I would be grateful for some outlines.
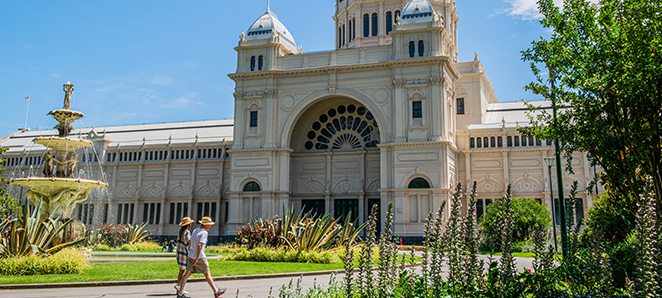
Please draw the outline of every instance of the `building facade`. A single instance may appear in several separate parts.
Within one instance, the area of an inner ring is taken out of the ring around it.
[[[510,184],[515,197],[536,198],[551,209],[550,178],[543,157],[554,156],[551,141],[522,136],[517,127],[528,124],[527,107],[522,103],[499,103],[477,54],[473,61],[458,62],[457,26],[459,21],[453,0],[345,0],[336,2],[336,49],[327,52],[303,53],[290,32],[269,8],[241,35],[237,47],[237,71],[229,77],[235,81],[235,119],[225,120],[107,127],[103,129],[78,129],[95,143],[89,159],[100,163],[110,187],[105,199],[83,203],[73,214],[86,222],[145,223],[158,235],[171,236],[176,234],[178,220],[183,216],[211,216],[219,222],[217,236],[230,238],[241,225],[256,217],[269,218],[292,206],[298,211],[314,211],[366,220],[370,206],[376,205],[383,210],[389,201],[394,201],[394,232],[405,238],[416,239],[422,236],[426,217],[450,197],[457,182],[478,182],[478,210],[479,216],[491,201],[500,197]],[[1,140],[0,145],[11,148],[2,156],[9,159],[7,175],[24,172],[31,166],[37,168],[43,151],[31,150],[30,141],[35,137],[54,134],[50,131],[19,131]],[[584,153],[575,153],[572,174],[566,173],[563,180],[567,189],[576,181],[580,184],[577,214],[581,218],[594,197],[585,189],[594,176]],[[535,104],[547,109],[551,103],[542,101]]]

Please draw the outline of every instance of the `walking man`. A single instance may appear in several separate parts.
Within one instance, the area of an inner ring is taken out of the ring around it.
[[[215,224],[210,217],[204,217],[198,222],[202,225],[193,231],[189,253],[187,257],[187,270],[183,278],[182,278],[179,290],[177,294],[177,298],[191,298],[184,295],[184,289],[188,279],[192,273],[203,273],[207,282],[213,290],[215,298],[219,297],[226,292],[226,288],[216,288],[209,270],[209,265],[204,252],[207,243],[208,235],[208,231],[211,226]]]

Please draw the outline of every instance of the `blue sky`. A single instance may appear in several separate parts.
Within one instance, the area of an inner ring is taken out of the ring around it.
[[[30,129],[51,129],[56,123],[46,115],[50,110],[61,108],[63,99],[62,85],[69,80],[76,85],[71,108],[83,112],[88,116],[75,124],[79,127],[233,118],[233,83],[226,75],[235,71],[238,36],[265,11],[267,0],[220,1],[216,0],[178,1],[167,0],[61,1],[16,1],[0,0],[0,77],[2,112],[0,119],[0,137],[8,135],[24,125],[26,108],[25,96],[31,96],[28,123]],[[500,101],[534,100],[535,96],[523,90],[523,86],[533,79],[527,63],[522,61],[520,52],[528,47],[530,42],[546,32],[536,21],[538,17],[534,0],[458,0],[460,61],[469,61],[477,51]],[[306,52],[334,49],[334,0],[272,0],[271,7]]]

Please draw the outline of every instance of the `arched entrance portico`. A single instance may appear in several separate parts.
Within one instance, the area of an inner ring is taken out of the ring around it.
[[[368,214],[369,205],[380,203],[380,151],[377,146],[381,141],[379,124],[374,115],[367,107],[355,100],[345,97],[333,97],[317,101],[302,112],[291,133],[290,146],[292,150],[290,162],[290,200],[298,210],[332,214],[336,217],[349,216],[363,222]]]

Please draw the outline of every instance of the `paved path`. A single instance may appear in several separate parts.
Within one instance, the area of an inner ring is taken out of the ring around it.
[[[166,297],[175,297],[175,291],[172,284],[161,284],[157,285],[122,286],[48,289],[12,290],[0,290],[0,297],[23,298],[51,297],[56,298],[95,297],[119,297],[123,298]],[[292,278],[270,278],[266,279],[246,280],[239,280],[216,282],[217,287],[225,287],[229,289],[223,297],[237,297],[237,291],[239,288],[239,293],[238,297],[268,297],[270,291],[273,286],[272,294],[278,297],[279,290],[282,285],[289,283]],[[194,282],[187,284],[186,289],[192,298],[203,297],[213,297],[209,286],[204,282]],[[326,287],[329,281],[330,275],[323,275],[319,276],[314,276],[304,277],[302,281],[302,288],[311,288],[315,282]],[[531,268],[532,259],[528,258],[516,258],[517,267],[520,271],[524,267]],[[342,275],[335,277],[338,280],[342,279]],[[488,257],[481,256],[482,260]],[[297,278],[293,278],[295,283]]]

